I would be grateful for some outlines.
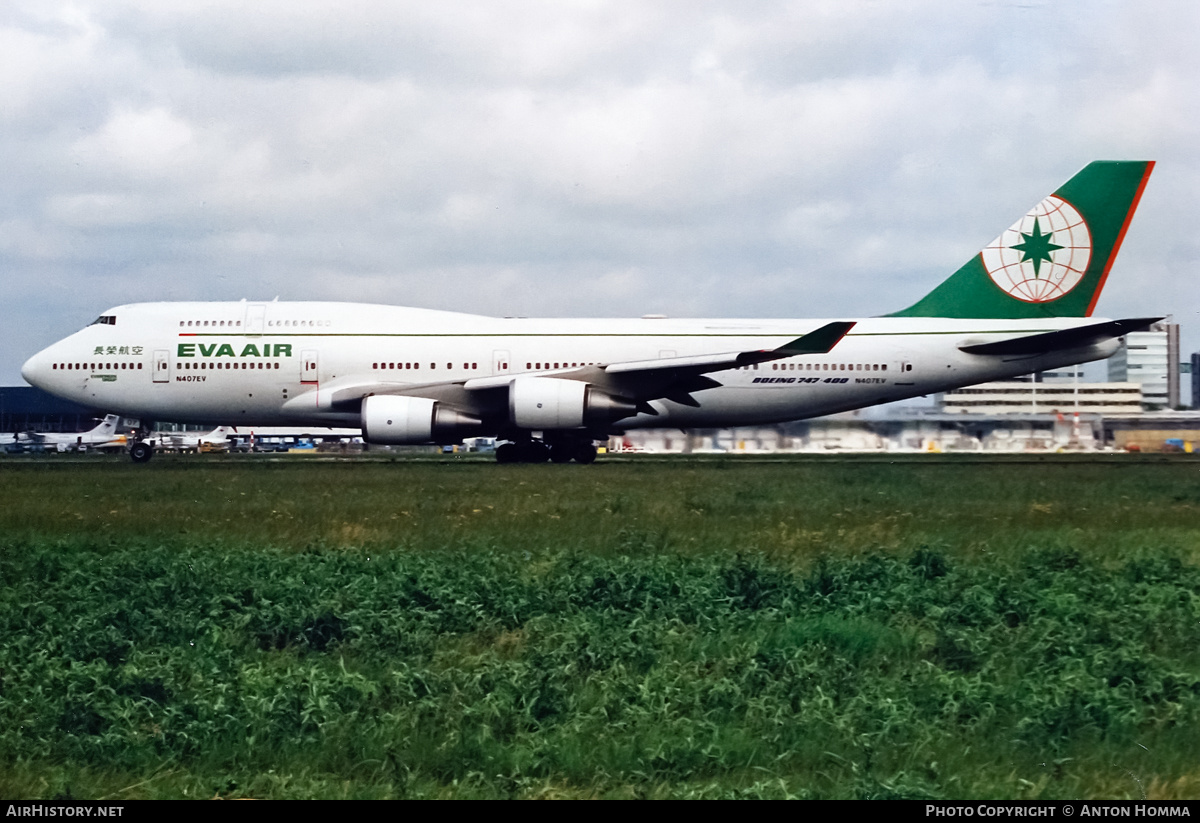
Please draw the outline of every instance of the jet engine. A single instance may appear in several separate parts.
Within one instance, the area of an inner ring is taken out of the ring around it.
[[[584,382],[550,377],[521,377],[511,381],[509,395],[510,419],[518,428],[535,430],[574,429],[596,424],[605,425],[613,421],[636,414],[636,404],[608,394]]]
[[[423,444],[444,440],[454,440],[471,434],[471,430],[480,426],[481,422],[478,418],[454,409],[445,407],[433,399],[407,396],[373,395],[362,400],[361,423],[364,439],[370,443],[384,445],[410,445]]]

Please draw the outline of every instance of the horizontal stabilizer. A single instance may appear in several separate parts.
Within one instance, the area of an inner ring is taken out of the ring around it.
[[[960,346],[960,350],[966,353],[984,355],[1036,355],[1050,351],[1081,348],[1116,338],[1132,332],[1142,331],[1164,318],[1157,317],[1115,320],[1063,330],[1032,335],[985,343]]]

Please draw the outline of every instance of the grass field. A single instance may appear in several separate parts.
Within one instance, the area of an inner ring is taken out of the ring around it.
[[[1200,460],[1144,457],[1007,459],[697,459],[601,461],[593,466],[502,466],[465,460],[362,461],[201,456],[133,466],[119,458],[3,460],[0,475],[0,797],[659,797],[1182,798],[1200,794]]]

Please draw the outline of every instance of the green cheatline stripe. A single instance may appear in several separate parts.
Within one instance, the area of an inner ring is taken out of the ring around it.
[[[857,334],[853,333],[846,336],[875,337],[902,336],[948,335],[969,334],[1035,334],[1061,330],[1056,328],[1048,329],[1000,329],[982,330],[978,329],[960,330],[931,331],[895,332],[866,332]]]
[[[244,334],[181,334],[180,337],[230,338],[239,339],[250,337],[329,338],[536,338],[553,337],[576,338],[715,338],[774,337],[792,341],[804,333],[755,333],[745,332],[734,334],[666,333],[649,334],[639,333],[398,333],[266,333],[254,335]],[[1024,329],[981,329],[906,331],[850,332],[846,337],[878,337],[977,334],[1033,334],[1061,330],[1057,328]]]

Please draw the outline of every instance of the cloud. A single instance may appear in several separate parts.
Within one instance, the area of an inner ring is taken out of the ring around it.
[[[1196,11],[1191,3],[1112,4],[1069,3],[843,2],[749,4],[597,2],[575,3],[164,3],[109,2],[17,3],[0,12],[0,148],[7,183],[0,192],[0,256],[10,297],[0,381],[13,382],[22,358],[113,304],[146,299],[343,299],[394,302],[499,314],[856,315],[907,306],[1086,162],[1099,158],[1162,159],[1122,256],[1137,277],[1113,277],[1100,311],[1150,315],[1165,305],[1195,314],[1182,279],[1195,256],[1197,98]],[[46,299],[47,285],[72,291],[69,299]]]

